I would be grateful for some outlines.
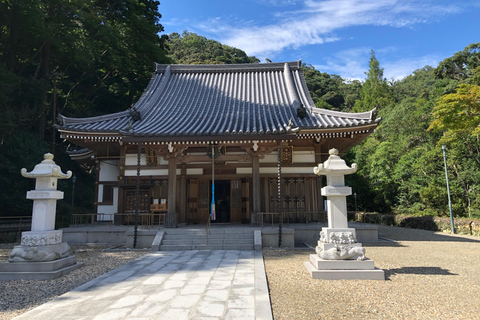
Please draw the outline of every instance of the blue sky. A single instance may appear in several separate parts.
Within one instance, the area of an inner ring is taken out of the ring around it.
[[[340,75],[345,79],[365,79],[371,49],[373,49],[387,79],[400,79],[427,65],[436,66],[443,59],[451,56],[471,43],[480,42],[480,0],[235,0],[162,0],[158,10],[162,15],[161,23],[164,27],[166,35],[174,32],[181,33],[186,30],[243,50],[249,55],[253,55],[265,62],[266,57],[275,62],[294,61],[299,59],[323,72]]]

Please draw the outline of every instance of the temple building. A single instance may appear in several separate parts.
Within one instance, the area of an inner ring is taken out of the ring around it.
[[[206,223],[209,218],[212,196],[212,178],[215,185],[216,223],[259,223],[259,213],[275,213],[279,205],[288,218],[305,218],[309,215],[324,209],[320,193],[321,179],[313,173],[313,167],[327,158],[329,149],[336,148],[341,154],[366,138],[379,123],[375,110],[363,113],[346,113],[317,108],[310,97],[301,68],[301,61],[282,63],[223,65],[156,65],[152,79],[141,97],[130,110],[89,118],[71,118],[60,115],[57,128],[63,138],[83,148],[71,154],[72,159],[83,161],[87,159],[96,161],[97,179],[96,206],[98,212],[121,224],[129,217],[123,214],[132,212],[149,213],[153,204],[166,209],[166,227],[175,227],[180,223]],[[281,172],[281,200],[277,199],[279,168]],[[138,201],[136,195],[137,186],[139,190]]]

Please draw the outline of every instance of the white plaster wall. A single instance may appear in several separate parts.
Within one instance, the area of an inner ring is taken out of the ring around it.
[[[273,152],[275,153],[264,155],[266,156],[262,159],[259,159],[259,162],[262,163],[276,163],[278,159],[278,154],[277,152]]]
[[[141,176],[168,176],[168,169],[146,169],[140,171]],[[203,168],[189,168],[191,169],[187,169],[187,175],[202,175],[203,173]],[[125,170],[125,176],[136,176],[138,171],[134,170]],[[176,172],[177,175],[181,175],[181,169],[177,169]]]
[[[98,202],[103,202],[103,184],[99,184],[98,187]]]
[[[128,165],[137,165],[137,154],[126,154],[125,164]],[[158,157],[157,155],[159,165],[168,165],[168,161],[164,160],[163,157]],[[146,158],[145,154],[141,154],[141,165],[146,165]]]
[[[203,168],[189,168],[191,169],[187,169],[187,175],[203,175],[203,170],[204,172]]]
[[[118,165],[118,161],[114,160],[107,160],[109,161],[104,161],[100,162],[99,182],[104,181],[118,181],[119,172]]]
[[[127,165],[137,165],[137,154],[126,154],[125,163]],[[140,164],[142,165],[146,165],[146,159],[145,154],[142,154]]]
[[[313,170],[313,165],[310,169],[310,167],[282,167],[282,173],[289,174],[310,174],[314,175]],[[261,174],[277,174],[278,172],[278,168],[276,167],[270,167],[266,168],[259,168],[260,175]],[[237,168],[236,171],[237,174],[252,174],[252,168]]]
[[[315,155],[314,151],[299,151],[295,152],[294,150],[293,157],[293,163],[315,163]]]
[[[144,169],[146,170],[141,170],[140,173],[141,176],[151,176],[149,175],[156,176],[168,176],[168,169]],[[135,170],[125,170],[125,176],[135,176],[137,175],[137,171]],[[177,169],[176,172],[177,176],[181,174],[181,169]]]
[[[163,157],[158,157],[159,165],[168,165],[168,161],[166,159],[165,161]]]
[[[98,205],[97,208],[97,213],[110,214],[112,215],[107,216],[98,216],[98,221],[112,221],[113,219],[113,214],[117,213],[118,211],[118,204],[119,188],[114,186],[113,191],[113,204],[111,205]],[[103,185],[99,185],[99,200],[104,198],[103,197]]]
[[[294,149],[293,156],[293,163],[315,163],[315,155],[314,151],[295,151]],[[278,154],[279,153],[275,152],[265,156],[264,158],[259,160],[260,163],[277,163],[278,159]]]

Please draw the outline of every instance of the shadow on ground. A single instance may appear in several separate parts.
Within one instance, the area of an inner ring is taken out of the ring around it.
[[[384,269],[385,273],[385,279],[390,281],[390,277],[394,275],[401,274],[407,274],[430,275],[457,275],[459,274],[451,273],[449,270],[438,267],[401,267],[403,268],[388,269]]]

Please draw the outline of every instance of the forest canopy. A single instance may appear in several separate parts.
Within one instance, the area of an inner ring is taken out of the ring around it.
[[[185,31],[181,34],[173,33],[168,36],[168,56],[172,59],[173,63],[180,64],[228,64],[251,63],[258,63],[261,61],[254,56],[249,56],[242,50],[222,44],[220,42],[203,37],[191,32]]]
[[[0,164],[0,184],[7,187],[0,190],[1,215],[20,215],[30,214],[26,208],[31,207],[31,202],[25,199],[24,191],[32,188],[30,179],[18,179],[19,170],[24,167],[31,168],[41,160],[46,151],[54,152],[56,162],[74,169],[77,179],[77,210],[93,210],[94,184],[92,176],[70,161],[65,153],[66,144],[56,139],[53,124],[58,113],[74,117],[85,117],[121,111],[130,107],[144,90],[153,71],[154,62],[168,63],[165,45],[167,37],[158,35],[164,30],[160,23],[159,2],[152,0],[73,0],[69,1],[47,0],[0,0]],[[60,186],[65,192],[65,197],[69,198],[72,188],[63,180]],[[62,215],[70,211],[64,202],[60,202],[58,212]]]

